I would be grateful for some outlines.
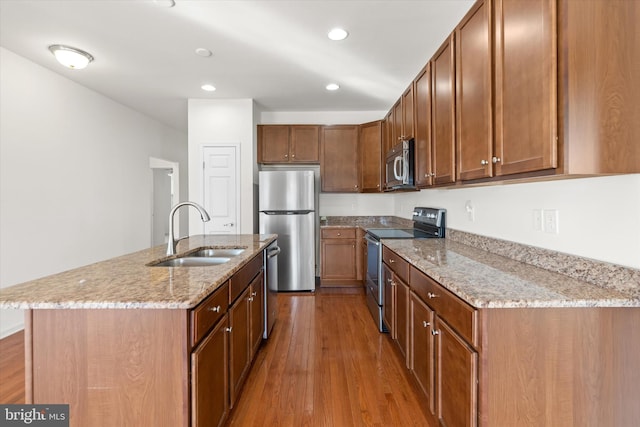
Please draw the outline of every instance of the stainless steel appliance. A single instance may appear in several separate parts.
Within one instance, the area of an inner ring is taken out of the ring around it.
[[[259,171],[259,230],[261,234],[278,234],[278,245],[281,251],[278,257],[278,291],[315,291],[315,215],[314,172],[310,170],[293,170],[289,171]]]
[[[393,189],[414,188],[414,139],[404,140],[397,144],[386,154],[385,181],[385,188],[389,190]]]
[[[387,328],[383,321],[384,291],[381,281],[382,275],[382,246],[381,239],[411,239],[444,238],[446,229],[445,219],[447,210],[435,208],[415,207],[413,213],[414,228],[410,229],[395,229],[391,228],[367,229],[365,236],[367,243],[366,294],[367,305],[380,332],[388,332]]]
[[[265,267],[264,282],[264,328],[263,338],[267,339],[272,329],[276,319],[278,308],[277,302],[278,280],[278,255],[281,251],[276,240],[269,245],[264,252],[264,263]]]

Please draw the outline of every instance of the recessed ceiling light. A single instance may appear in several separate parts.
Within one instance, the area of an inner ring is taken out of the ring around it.
[[[201,87],[201,89],[206,91],[211,92],[215,91],[216,89],[213,85],[209,84],[203,84]]]
[[[86,68],[88,64],[94,60],[94,57],[89,53],[79,49],[64,45],[55,44],[57,45],[50,45],[48,48],[58,61],[58,62],[71,69],[82,69]]]
[[[334,83],[327,84],[326,89],[326,90],[331,91],[335,91],[339,89],[341,87],[337,84],[335,83]]]
[[[341,28],[333,28],[327,34],[329,39],[336,41],[340,41],[346,39],[348,35],[347,31]]]
[[[197,56],[198,55],[202,57],[208,57],[212,55],[212,52],[209,50],[205,48],[198,48],[194,50]]]

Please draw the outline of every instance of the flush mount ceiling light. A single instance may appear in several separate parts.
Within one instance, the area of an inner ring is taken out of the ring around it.
[[[334,28],[329,31],[327,35],[329,39],[336,41],[340,41],[346,39],[348,35],[347,31],[341,28]]]
[[[339,89],[341,87],[337,84],[335,83],[331,83],[326,85],[326,90],[331,91],[335,91]]]
[[[202,57],[210,57],[212,54],[213,53],[209,50],[205,48],[196,48],[195,50],[195,54]]]
[[[94,57],[90,54],[82,50],[68,46],[56,44],[49,46],[49,50],[62,65],[71,69],[82,69],[86,68],[88,64],[94,60]]]
[[[216,90],[216,89],[213,85],[209,84],[203,84],[201,87],[201,89],[205,91],[212,92]]]

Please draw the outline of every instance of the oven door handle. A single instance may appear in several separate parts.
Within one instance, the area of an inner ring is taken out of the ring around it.
[[[371,238],[368,234],[365,234],[365,238],[367,241],[368,242],[377,246],[381,245],[380,244],[380,242]]]

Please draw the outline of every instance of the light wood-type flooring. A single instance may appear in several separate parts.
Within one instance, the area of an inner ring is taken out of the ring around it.
[[[278,294],[279,315],[269,340],[264,342],[257,355],[239,399],[229,418],[227,426],[319,426],[336,427],[359,426],[429,426],[424,410],[425,402],[404,364],[404,360],[389,336],[378,332],[365,304],[364,294],[360,291],[334,289],[330,290],[319,289],[315,294]],[[24,348],[22,332],[0,341],[0,403],[24,403]]]

